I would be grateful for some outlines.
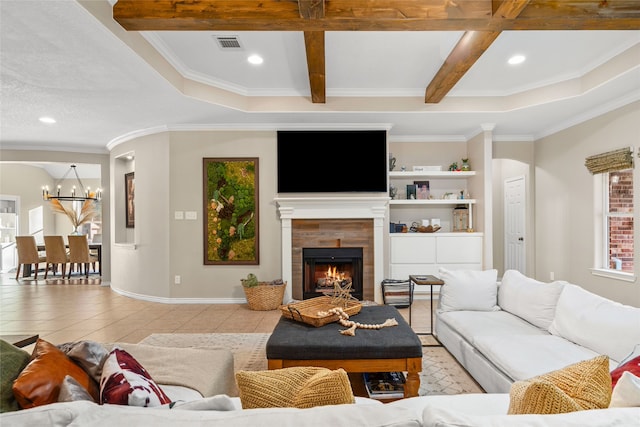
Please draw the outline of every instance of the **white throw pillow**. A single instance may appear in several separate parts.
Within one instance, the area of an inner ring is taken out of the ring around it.
[[[441,287],[440,296],[440,308],[444,311],[457,311],[461,310],[482,311],[495,311],[499,310],[497,303],[497,269],[480,271],[474,270],[458,270],[452,271],[441,267],[439,270],[439,277],[446,283]]]
[[[555,317],[548,331],[592,350],[599,354],[607,355],[616,362],[620,361],[626,357],[640,340],[640,308],[623,305],[587,291],[578,286],[566,283],[558,300]]]
[[[500,285],[498,288],[498,304],[501,309],[511,313],[525,320],[534,325],[546,330],[550,325],[554,319],[557,302],[565,282],[558,281],[550,283],[544,283],[528,277],[516,270],[507,270],[504,274]]]
[[[627,371],[624,371],[619,379],[612,393],[611,401],[609,407],[640,407],[640,378]]]

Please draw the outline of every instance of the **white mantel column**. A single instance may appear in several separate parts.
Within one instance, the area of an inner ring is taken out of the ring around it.
[[[286,304],[292,300],[292,285],[293,287],[292,278],[292,221],[290,217],[286,218],[282,216],[281,220],[282,256],[282,277],[284,282],[288,284],[285,289],[283,300]]]

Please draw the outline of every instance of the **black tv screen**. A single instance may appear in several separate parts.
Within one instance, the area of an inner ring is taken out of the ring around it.
[[[277,131],[277,183],[278,193],[331,192],[387,192],[387,173],[388,169],[386,131],[357,131]]]

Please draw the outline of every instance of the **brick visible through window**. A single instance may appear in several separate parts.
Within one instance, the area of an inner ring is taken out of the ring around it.
[[[627,272],[633,272],[634,268],[634,234],[633,230],[634,226],[633,215],[633,169],[608,173],[608,194],[607,225],[608,261],[606,264],[610,269],[619,270]]]

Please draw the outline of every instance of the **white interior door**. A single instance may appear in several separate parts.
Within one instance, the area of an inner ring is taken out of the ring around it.
[[[517,177],[506,179],[504,183],[504,211],[505,259],[505,271],[511,269],[517,270],[526,276],[525,236],[526,214],[525,176]]]

